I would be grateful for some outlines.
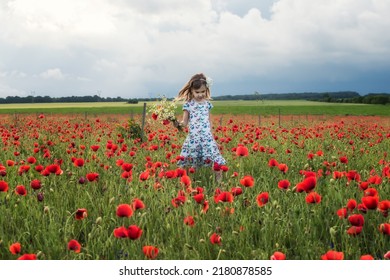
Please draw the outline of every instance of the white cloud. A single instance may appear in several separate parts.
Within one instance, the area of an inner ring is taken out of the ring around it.
[[[52,68],[54,69],[49,69],[44,72],[42,72],[39,76],[45,79],[48,79],[61,80],[65,79],[65,75],[62,73],[61,69],[57,68]]]
[[[71,1],[61,0],[14,0],[2,2],[0,6],[0,52],[7,55],[0,58],[0,72],[9,74],[2,77],[6,84],[23,92],[35,88],[38,95],[40,90],[58,95],[102,90],[102,95],[141,96],[157,93],[174,94],[193,73],[202,71],[214,78],[216,94],[243,92],[253,92],[253,81],[258,81],[257,90],[274,92],[298,84],[303,88],[316,82],[320,91],[322,84],[340,80],[353,82],[356,72],[386,71],[390,70],[390,18],[390,0],[310,0],[225,1],[215,0],[152,0],[148,1],[98,0]],[[24,74],[19,76],[11,72]]]

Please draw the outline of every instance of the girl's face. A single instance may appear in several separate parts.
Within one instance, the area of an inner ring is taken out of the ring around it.
[[[206,86],[202,85],[199,89],[192,89],[191,92],[192,90],[193,99],[198,102],[203,101],[206,96]]]

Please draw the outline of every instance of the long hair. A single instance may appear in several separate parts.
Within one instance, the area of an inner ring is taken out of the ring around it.
[[[191,78],[183,87],[179,92],[177,97],[175,98],[178,100],[183,100],[188,101],[192,99],[193,97],[192,90],[196,90],[200,88],[203,84],[206,88],[206,94],[205,99],[207,100],[211,99],[211,95],[210,90],[207,83],[206,77],[203,73],[199,73],[192,76]]]

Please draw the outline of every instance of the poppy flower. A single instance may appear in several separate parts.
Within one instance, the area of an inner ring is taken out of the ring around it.
[[[130,172],[133,168],[133,164],[129,163],[123,163],[121,166],[122,170],[128,172]]]
[[[135,198],[134,200],[133,198],[132,207],[134,210],[143,209],[145,208],[145,205],[143,201],[137,198]]]
[[[390,200],[383,200],[379,202],[378,205],[377,209],[382,213],[385,218],[386,216],[387,218],[388,214],[390,207]]]
[[[290,186],[290,184],[289,180],[285,179],[284,180],[280,180],[278,183],[278,188],[283,190],[287,190]]]
[[[76,167],[80,167],[84,166],[84,162],[85,163],[83,158],[78,158],[73,161],[73,165]]]
[[[7,192],[9,187],[8,183],[5,181],[0,181],[0,192]]]
[[[81,249],[81,245],[80,244],[77,240],[73,239],[68,242],[68,250],[74,251],[76,253],[80,253]]]
[[[142,249],[145,256],[150,259],[154,259],[157,258],[159,251],[159,249],[158,248],[154,246],[147,245],[142,247],[144,248]]]
[[[42,186],[41,181],[37,179],[35,179],[31,181],[30,186],[35,190],[37,190],[41,188]]]
[[[348,218],[349,221],[352,226],[363,226],[364,224],[364,216],[360,214],[352,214],[354,215],[350,215]]]
[[[246,146],[242,145],[238,145],[238,147],[236,149],[236,155],[240,157],[244,157],[248,156],[249,152],[248,154],[248,148]]]
[[[248,176],[244,176],[241,180],[240,178],[240,184],[244,186],[244,187],[248,187],[250,188],[254,186],[254,178],[252,176],[246,175]]]
[[[133,215],[133,211],[130,205],[126,204],[120,204],[119,206],[118,204],[116,211],[116,215],[119,217],[131,217]]]
[[[185,175],[180,178],[180,182],[185,186],[187,187],[191,186],[191,180],[189,176]]]
[[[75,214],[75,219],[78,220],[82,220],[87,217],[87,210],[84,208],[81,208],[77,209],[77,210]]]
[[[386,235],[390,235],[390,224],[388,223],[382,223],[381,225],[380,223],[379,230],[380,232]]]
[[[203,203],[203,206],[201,211],[203,214],[207,213],[207,212],[209,208],[209,203],[206,199]]]
[[[347,208],[340,208],[342,209],[338,209],[337,212],[336,212],[339,217],[339,218],[343,219],[341,218],[347,218],[348,212],[347,213]]]
[[[210,241],[212,244],[221,245],[221,240],[222,242],[221,236],[216,233],[213,233],[210,237]]]
[[[349,211],[353,211],[357,206],[357,204],[356,200],[352,199],[351,199],[349,200],[348,201],[346,207]]]
[[[329,250],[328,252],[321,256],[321,259],[324,260],[343,260],[344,258],[344,254],[345,253],[332,250]]]
[[[100,146],[98,145],[91,145],[91,147],[90,147],[93,152],[95,152],[99,150]]]
[[[270,167],[275,167],[279,165],[277,164],[279,164],[277,160],[272,158],[272,159],[269,160],[268,165]]]
[[[205,197],[206,196],[202,193],[200,193],[193,196],[193,197],[195,201],[199,204],[202,203]]]
[[[352,181],[353,180],[359,182],[360,180],[360,174],[355,170],[351,170],[346,173],[346,178],[347,176],[348,181]]]
[[[18,185],[17,187],[16,185],[15,192],[18,195],[25,196],[27,195],[27,191],[25,187],[22,185]]]
[[[231,192],[233,196],[237,196],[242,194],[243,192],[242,188],[238,187],[233,187],[230,192]]]
[[[277,251],[270,257],[270,260],[284,260],[286,259],[286,255],[284,253]]]
[[[317,194],[319,193],[313,192],[309,192],[311,193],[308,193],[305,199],[306,201],[306,203],[311,204],[317,203],[317,204],[321,202],[321,195]]]
[[[142,172],[139,177],[139,180],[141,181],[145,181],[149,178],[149,174],[150,175],[148,170],[145,170],[147,171]]]
[[[360,260],[374,260],[374,257],[372,255],[366,254],[367,255],[362,255],[360,258]]]
[[[378,196],[378,191],[374,188],[368,188],[364,190],[364,196]]]
[[[385,259],[390,259],[390,251],[389,251],[385,253],[384,256]]]
[[[226,192],[222,192],[216,195],[215,200],[216,203],[222,202],[226,202],[231,203],[233,202],[234,198],[233,194],[231,192],[225,191]]]
[[[31,156],[27,158],[27,162],[30,164],[32,164],[36,163],[36,158]]]
[[[343,156],[339,158],[340,162],[344,164],[347,164],[348,162],[348,158],[345,156]]]
[[[128,236],[128,231],[126,227],[122,226],[122,227],[115,228],[113,232],[114,236],[117,238],[127,238]]]
[[[377,196],[363,196],[361,200],[364,206],[368,209],[372,210],[377,208],[379,201],[379,197]]]
[[[306,177],[301,183],[302,190],[306,192],[307,193],[311,191],[315,188],[316,184],[316,177],[312,176],[308,177]]]
[[[98,180],[99,176],[99,174],[94,172],[86,174],[86,177],[89,182],[93,182]]]
[[[265,192],[261,193],[257,196],[256,201],[259,207],[262,207],[266,205],[264,204],[267,204],[269,200],[269,194],[268,192]]]
[[[184,218],[184,224],[189,226],[191,227],[195,225],[195,222],[192,216],[188,216]]]
[[[130,225],[127,230],[128,239],[129,238],[133,240],[139,239],[141,236],[143,231],[136,225]]]
[[[288,167],[287,164],[281,163],[279,163],[278,166],[278,168],[281,172],[286,173],[288,171]]]
[[[351,227],[347,229],[347,234],[354,236],[355,236],[361,233],[361,232],[363,228],[362,226],[351,226]]]
[[[24,254],[17,259],[19,260],[37,260],[37,258],[36,254]]]
[[[16,255],[20,253],[21,251],[21,244],[18,242],[14,243],[9,246],[9,251],[14,255]]]

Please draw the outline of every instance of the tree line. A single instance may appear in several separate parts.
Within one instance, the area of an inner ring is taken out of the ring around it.
[[[212,100],[251,100],[255,101],[274,100],[303,100],[338,103],[352,103],[375,104],[390,104],[390,93],[370,93],[363,96],[354,91],[340,91],[338,92],[315,92],[293,93],[273,93],[263,94],[256,92],[252,94],[215,96]],[[93,102],[125,102],[131,104],[136,104],[140,102],[154,101],[157,98],[138,98],[106,97],[101,97],[97,95],[91,96],[79,96],[61,97],[39,96],[29,96],[25,97],[13,96],[8,96],[5,98],[0,98],[0,104],[29,103],[70,103]]]

